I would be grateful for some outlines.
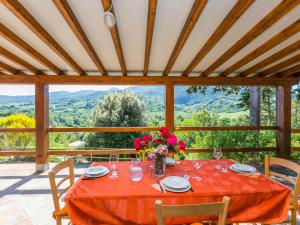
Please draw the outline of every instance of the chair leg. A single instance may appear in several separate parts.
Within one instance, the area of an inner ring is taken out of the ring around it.
[[[296,225],[297,211],[297,210],[293,208],[291,211],[291,225]]]
[[[56,225],[62,225],[62,218],[57,216],[56,219]]]

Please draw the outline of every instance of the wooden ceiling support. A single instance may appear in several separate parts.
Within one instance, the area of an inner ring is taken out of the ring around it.
[[[260,72],[259,71],[259,76],[267,76],[272,75],[279,72],[288,67],[300,62],[300,54],[298,54],[286,60],[271,67],[267,69]]]
[[[70,6],[66,0],[53,0],[54,3],[61,14],[72,30],[94,63],[98,69],[101,74],[106,75],[107,75],[107,72],[97,54],[89,40],[75,15]]]
[[[57,74],[63,74],[63,72],[55,65],[42,55],[36,50],[23,40],[6,27],[1,23],[0,24],[0,35],[16,46],[21,49],[29,55],[52,71]]]
[[[221,76],[227,76],[236,71],[243,66],[247,64],[261,55],[266,52],[273,48],[287,39],[300,31],[300,19],[299,19],[293,23],[273,37],[257,48],[249,53],[241,59],[239,60],[231,66],[221,73]]]
[[[263,60],[256,64],[250,67],[244,71],[239,74],[239,76],[243,77],[247,77],[246,76],[256,72],[265,67],[277,61],[294,52],[299,50],[300,48],[300,40],[292,44],[279,51]]]
[[[0,68],[1,68],[11,73],[12,74],[21,74],[25,75],[26,74],[21,71],[17,69],[16,69],[9,65],[1,61],[0,62]]]
[[[172,53],[164,70],[163,75],[166,76],[169,74],[175,62],[183,47],[191,33],[206,5],[207,1],[208,0],[195,0],[193,5],[187,18],[184,25],[179,37],[174,48]]]
[[[80,75],[85,75],[85,73],[82,69],[73,59],[58,43],[42,26],[25,8],[19,1],[13,0],[3,0],[2,3],[18,18],[33,32],[41,39],[55,52]]]
[[[152,42],[153,33],[155,21],[156,12],[157,4],[157,0],[149,0],[148,3],[148,14],[147,23],[146,42],[145,47],[144,66],[144,70],[143,72],[144,76],[147,76],[148,72],[150,57]]]
[[[127,75],[127,71],[124,57],[122,48],[119,34],[118,30],[117,23],[116,24],[114,27],[108,29],[110,30],[113,41],[118,58],[121,69],[123,76],[125,76]],[[110,9],[111,6],[111,8],[110,12],[114,14],[113,6],[111,0],[101,0],[104,11],[106,11]]]
[[[33,73],[37,75],[41,74],[41,71],[32,65],[22,59],[16,55],[12,53],[0,46],[0,55],[6,58],[14,63],[15,63],[27,69]]]
[[[300,72],[300,64],[297,64],[297,65],[290,67],[282,71],[278,72],[280,73],[275,74],[280,77],[286,77],[291,76],[295,73],[296,73]]]
[[[184,76],[188,76],[200,62],[209,52],[219,41],[226,33],[235,23],[244,13],[250,6],[254,1],[255,0],[239,0],[223,20],[201,49],[199,51],[192,61],[187,67],[184,71],[182,75]]]
[[[202,76],[207,76],[212,73],[223,64],[232,57],[239,51],[251,42],[270,27],[274,24],[285,15],[297,6],[299,5],[300,1],[300,0],[296,0],[292,1],[283,1],[279,4],[259,22],[249,31],[237,42],[232,46],[221,56],[211,65],[202,73]]]

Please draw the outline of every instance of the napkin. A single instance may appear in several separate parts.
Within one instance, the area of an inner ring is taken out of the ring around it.
[[[161,191],[160,186],[156,183],[154,184],[153,184],[150,186],[154,188],[154,189],[159,191],[160,193]],[[163,187],[162,190],[163,188],[163,193],[166,193],[166,191]]]

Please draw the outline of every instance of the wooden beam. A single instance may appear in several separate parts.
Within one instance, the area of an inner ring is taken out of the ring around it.
[[[148,3],[148,11],[147,26],[146,41],[145,48],[144,65],[144,69],[143,73],[145,77],[146,75],[147,77],[149,64],[150,58],[151,49],[152,43],[152,39],[154,27],[155,19],[157,4],[157,0],[149,0]]]
[[[72,58],[58,43],[46,30],[30,13],[30,12],[25,9],[19,1],[11,0],[3,0],[2,3],[17,17],[33,32],[41,39],[69,65],[80,75],[84,75],[85,73],[82,69]]]
[[[50,128],[49,127],[48,132],[143,132],[158,131],[162,128],[158,127],[92,127],[88,128]],[[1,129],[0,127],[0,131],[1,133]]]
[[[118,58],[123,76],[126,76],[127,74],[126,66],[125,62],[122,48],[119,34],[117,24],[114,27],[110,28],[109,29],[111,33],[112,38],[115,48]],[[110,12],[114,15],[114,11],[113,6],[111,0],[101,0],[104,11],[106,11],[110,9],[111,6],[111,8]]]
[[[187,67],[184,71],[182,75],[184,76],[188,76],[200,62],[228,31],[250,6],[254,1],[255,0],[239,0],[223,20],[201,49],[199,51],[192,61]]]
[[[239,74],[239,76],[246,77],[246,76],[256,72],[261,69],[275,62],[292,53],[299,50],[300,48],[300,40],[299,40],[283,49],[270,56],[256,64],[250,67],[244,71]],[[258,75],[257,73],[256,75]]]
[[[168,82],[165,87],[166,87],[165,102],[165,124],[171,133],[174,133],[175,129],[175,122],[174,117],[175,119],[174,113],[175,115],[174,106],[174,84],[170,82]]]
[[[35,85],[35,110],[36,110],[35,114],[36,122],[36,170],[39,171],[43,171],[49,168],[48,160],[49,139],[48,135],[49,119],[49,89],[48,85],[47,85],[39,83]]]
[[[273,66],[258,73],[259,76],[269,76],[279,72],[288,67],[299,62],[300,62],[300,54],[297,55],[292,57],[284,61]]]
[[[219,131],[236,130],[240,131],[249,130],[276,130],[279,128],[276,126],[225,126],[227,127],[221,126],[202,126],[200,127],[175,127],[175,131]]]
[[[241,86],[274,85],[291,84],[295,84],[300,81],[300,73],[298,77],[288,77],[284,78],[278,77],[258,77],[254,78],[240,77],[233,78],[227,77],[176,77],[148,76],[146,77],[142,75],[140,76],[125,76],[127,77],[119,76],[72,76],[74,75],[66,76],[40,75],[38,76],[11,75],[7,76],[5,75],[1,75],[0,84],[9,83],[32,84],[40,82],[50,84],[88,84],[92,85],[96,84],[103,85],[164,85],[170,81],[176,85],[199,85],[206,86],[217,85],[224,86],[228,85],[235,86]]]
[[[297,129],[292,129],[291,132],[293,133],[297,133],[295,134],[300,133],[300,129],[299,128]]]
[[[281,71],[279,73],[275,74],[280,77],[287,77],[292,75],[297,72],[300,72],[300,64],[297,64],[297,65],[290,67],[285,70]]]
[[[178,56],[187,40],[191,33],[205,7],[207,0],[195,0],[193,5],[187,18],[184,25],[182,30],[171,55],[170,57],[163,73],[164,76],[167,76],[170,72]]]
[[[277,125],[279,128],[277,132],[277,141],[278,153],[279,157],[284,158],[288,158],[288,160],[291,156],[291,85],[286,85],[282,86],[278,86],[276,90],[276,101],[277,105],[276,114],[276,119]]]
[[[54,3],[58,9],[65,20],[73,31],[76,36],[98,69],[101,74],[106,75],[107,75],[107,72],[97,54],[89,40],[79,22],[75,15],[70,6],[66,0],[53,0]]]
[[[9,65],[1,61],[0,62],[0,68],[1,68],[11,73],[12,74],[21,74],[25,75],[26,74],[21,71],[17,69],[16,69]]]
[[[279,4],[259,22],[249,31],[237,42],[232,46],[221,56],[211,65],[202,73],[202,76],[207,76],[213,72],[228,60],[232,57],[239,51],[251,42],[266,30],[274,24],[280,19],[294,8],[299,5],[300,1],[300,0],[297,0],[293,1],[283,1]]]
[[[261,55],[289,38],[300,31],[300,19],[299,19],[290,25],[282,31],[270,39],[248,54],[221,73],[221,76],[227,76],[238,70],[238,69],[247,64]]]
[[[33,151],[0,151],[0,156],[25,156],[36,157],[36,153]]]
[[[63,72],[55,65],[37,51],[27,43],[15,34],[1,23],[0,24],[0,35],[6,39],[10,42],[15,45],[21,49],[25,52],[43,65],[50,69],[52,71],[57,74],[63,74]]]
[[[0,55],[6,58],[14,63],[15,63],[27,69],[36,75],[41,74],[41,71],[29,63],[25,61],[16,55],[12,53],[0,46]]]

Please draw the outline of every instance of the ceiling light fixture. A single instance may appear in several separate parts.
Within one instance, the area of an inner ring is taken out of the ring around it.
[[[116,20],[114,14],[111,12],[113,4],[111,2],[111,4],[110,8],[106,11],[105,11],[104,15],[104,19],[105,25],[109,28],[111,28],[115,26],[116,24]]]

